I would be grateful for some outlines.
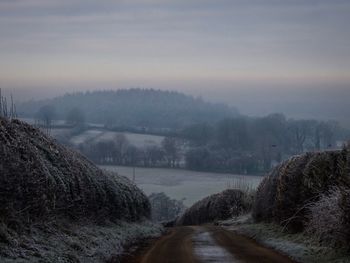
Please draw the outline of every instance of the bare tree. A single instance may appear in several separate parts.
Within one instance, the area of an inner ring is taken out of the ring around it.
[[[117,134],[114,138],[114,146],[115,144],[114,153],[114,157],[116,162],[120,164],[122,164],[126,162],[126,155],[128,151],[128,146],[129,148],[130,143],[124,134],[120,133],[122,134]]]
[[[6,97],[2,95],[2,90],[0,87],[0,117],[9,118],[9,119],[13,119],[17,118],[17,114],[16,109],[12,93],[10,96],[10,105],[8,105]]]
[[[167,162],[169,167],[175,167],[178,161],[179,157],[179,147],[178,147],[176,138],[170,137],[165,137],[162,142],[162,147],[164,151]]]
[[[289,125],[289,129],[292,135],[292,139],[295,146],[295,153],[300,153],[304,152],[306,140],[308,136],[312,133],[312,129],[313,125],[312,121],[306,120],[294,120],[296,121],[291,121]]]
[[[78,108],[72,108],[67,114],[66,119],[66,123],[70,125],[72,125],[76,127],[80,127],[84,126],[85,122],[85,115],[83,111]]]
[[[39,121],[44,128],[45,133],[49,135],[52,127],[52,122],[56,115],[56,112],[54,106],[50,105],[45,105],[40,108],[36,115]]]

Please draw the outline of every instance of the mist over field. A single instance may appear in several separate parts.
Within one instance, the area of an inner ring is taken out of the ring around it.
[[[291,118],[304,119],[310,119],[314,118],[324,120],[337,120],[346,127],[350,127],[349,108],[350,84],[346,84],[338,85],[330,83],[304,84],[299,83],[293,84],[278,83],[272,82],[271,84],[263,82],[259,84],[253,83],[236,83],[230,84],[217,82],[209,86],[207,83],[199,83],[195,85],[189,85],[185,82],[178,85],[151,85],[153,86],[140,85],[137,87],[146,88],[154,88],[164,90],[175,90],[186,93],[213,103],[223,103],[236,108],[243,114],[253,116],[262,116],[277,112],[282,113]],[[22,102],[31,99],[35,100],[55,97],[72,91],[70,86],[67,87],[57,86],[57,88],[34,88],[22,89],[24,88],[3,89],[8,94],[13,93],[17,102]],[[92,87],[87,90],[112,90],[128,88],[128,86],[114,85],[107,85],[102,88],[98,87]],[[85,89],[80,87],[72,90],[77,91],[84,91]]]

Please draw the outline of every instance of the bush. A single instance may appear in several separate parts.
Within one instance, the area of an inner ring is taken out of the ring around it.
[[[228,219],[235,216],[238,216],[249,211],[252,205],[252,199],[243,192],[243,191],[235,189],[229,189],[220,193],[209,196],[197,202],[193,206],[186,210],[177,223],[179,225],[196,225],[214,221],[217,220],[223,220]]]
[[[343,151],[333,151],[310,153],[294,157],[286,161],[274,169],[269,175],[264,178],[257,191],[255,205],[253,211],[253,216],[257,221],[274,222],[286,227],[290,230],[298,232],[303,230],[308,221],[307,215],[309,205],[318,201],[322,195],[328,192],[333,188],[337,186],[344,186],[344,182],[349,181],[349,165],[348,160],[350,155],[348,150],[344,149]]]
[[[316,202],[312,203],[308,208],[310,210],[310,214],[308,216],[308,221],[306,227],[306,232],[314,236],[322,243],[331,244],[335,246],[339,243],[344,243],[344,237],[342,231],[343,226],[341,222],[342,212],[340,207],[341,193],[339,189],[333,189],[330,193],[322,195],[320,199]]]
[[[17,120],[10,121],[0,118],[0,220],[4,220],[8,224],[12,222],[23,222],[27,224],[40,219],[46,219],[50,217],[65,217],[73,220],[90,219],[96,221],[125,219],[133,221],[150,216],[150,204],[145,195],[133,184],[126,178],[104,172],[81,155],[58,144],[38,130]]]
[[[348,187],[347,190],[342,190],[341,193],[341,198],[339,206],[340,206],[342,216],[341,217],[341,221],[343,237],[345,237],[341,239],[346,243],[348,249],[350,250],[350,187]]]

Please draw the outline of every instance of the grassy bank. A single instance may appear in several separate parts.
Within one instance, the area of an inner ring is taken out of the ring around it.
[[[266,246],[274,249],[290,257],[298,262],[305,263],[346,263],[350,262],[350,256],[345,248],[336,248],[320,244],[318,240],[312,236],[305,233],[296,233],[294,234],[287,231],[282,227],[273,223],[254,223],[250,216],[244,216],[233,219],[222,221],[219,224],[224,226],[230,230],[249,237]]]
[[[58,144],[48,136],[29,125],[19,121],[0,118],[0,251],[0,262],[104,262],[110,258],[118,258],[123,251],[124,247],[141,239],[161,234],[161,230],[158,226],[147,223],[150,213],[150,204],[148,198],[136,185],[126,178],[117,174],[102,170],[80,154]]]
[[[18,233],[1,225],[0,232],[1,241],[0,244],[0,262],[45,262],[49,263],[84,262],[105,262],[112,259],[116,261],[122,256],[125,248],[141,239],[153,237],[160,235],[163,229],[157,225],[146,222],[128,223],[124,222],[106,223],[102,225],[98,225],[88,222],[78,224],[65,221],[61,221],[56,223],[52,222],[33,226],[25,231]]]

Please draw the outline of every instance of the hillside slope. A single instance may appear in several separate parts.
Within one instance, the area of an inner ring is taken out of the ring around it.
[[[18,113],[22,116],[33,117],[42,105],[52,105],[56,110],[58,119],[65,119],[69,111],[74,108],[77,108],[84,112],[88,122],[119,126],[145,127],[160,128],[176,128],[195,123],[204,122],[215,121],[223,118],[237,116],[238,114],[237,110],[224,105],[206,102],[181,93],[148,89],[130,89],[126,90],[106,91],[98,91],[82,93],[67,94],[63,96],[52,99],[37,101],[31,101],[18,105]]]
[[[118,247],[127,240],[131,241],[139,235],[145,237],[145,231],[153,234],[160,231],[148,225],[145,230],[136,223],[150,216],[150,205],[146,196],[132,183],[128,179],[102,171],[83,156],[60,145],[33,127],[16,120],[10,121],[0,118],[0,238],[0,257],[2,261],[9,260],[36,261],[32,258],[55,257],[70,249],[70,244],[76,237],[74,253],[69,255],[77,259],[73,262],[89,262],[85,259],[87,251],[93,250],[100,251],[98,255],[90,256],[93,262],[98,262],[109,254],[118,253]],[[122,221],[137,222],[131,225],[127,225]],[[104,238],[110,237],[109,244]],[[99,239],[101,243],[92,242]],[[107,249],[102,246],[112,246]],[[79,235],[85,238],[80,240]]]

